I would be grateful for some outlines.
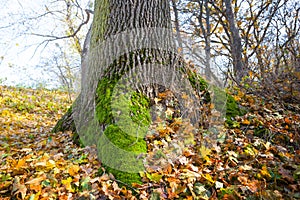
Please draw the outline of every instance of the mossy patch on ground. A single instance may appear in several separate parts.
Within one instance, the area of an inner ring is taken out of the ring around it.
[[[233,126],[234,117],[237,116],[241,116],[246,114],[248,112],[244,109],[240,108],[238,104],[230,94],[227,94],[226,112],[226,123],[229,127]]]

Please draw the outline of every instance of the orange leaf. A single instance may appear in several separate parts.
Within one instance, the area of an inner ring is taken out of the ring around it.
[[[30,190],[32,190],[36,192],[40,192],[42,189],[41,185],[30,185]]]
[[[68,173],[72,176],[73,176],[77,175],[79,170],[80,170],[80,167],[77,165],[73,165],[68,169]]]
[[[250,125],[250,121],[248,119],[244,119],[241,123],[245,125]]]
[[[244,176],[240,176],[237,178],[241,184],[246,185],[247,185],[248,179],[248,178]]]
[[[176,195],[175,191],[174,193],[171,188],[167,188],[168,198],[171,199],[178,198],[179,197],[177,193]]]
[[[17,164],[16,167],[16,169],[19,169],[25,166],[26,160],[24,159],[20,159]]]
[[[291,124],[291,120],[289,118],[285,117],[284,119],[285,123],[290,124]]]
[[[193,196],[187,196],[187,200],[193,200]]]
[[[164,174],[171,174],[172,170],[172,166],[173,165],[169,164],[164,168]]]
[[[258,180],[254,180],[254,181],[249,182],[247,185],[250,191],[253,193],[257,192],[259,184]]]

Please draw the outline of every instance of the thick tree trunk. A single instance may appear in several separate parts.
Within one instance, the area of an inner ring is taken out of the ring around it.
[[[145,93],[151,93],[152,86],[137,84],[135,88],[139,90],[144,94],[133,93],[130,98],[134,101],[130,111],[131,118],[122,118],[113,113],[113,106],[115,105],[123,112],[127,112],[123,108],[127,107],[121,99],[122,94],[120,94],[118,102],[112,105],[113,98],[112,94],[122,77],[132,69],[141,67],[147,72],[142,75],[151,77],[155,75],[155,72],[148,63],[164,64],[172,67],[171,62],[175,65],[173,61],[176,58],[167,50],[172,44],[171,37],[167,31],[162,38],[163,33],[156,31],[159,29],[171,29],[171,23],[169,5],[168,0],[154,0],[150,1],[146,0],[133,1],[129,0],[95,0],[95,6],[94,19],[92,27],[90,49],[87,59],[83,59],[82,66],[82,91],[75,104],[58,123],[54,130],[61,131],[70,129],[74,130],[74,123],[81,140],[85,145],[96,144],[99,156],[107,171],[113,173],[115,177],[127,183],[138,182],[140,178],[136,172],[137,169],[141,169],[142,162],[136,158],[141,154],[147,152],[147,146],[143,136],[143,128],[149,124],[151,119],[147,110],[149,106],[149,95],[144,96]],[[145,40],[146,46],[141,44],[141,48],[127,49],[125,48],[132,46],[139,47],[135,45],[136,39],[128,37],[124,39],[123,36],[126,32],[125,36],[130,36],[138,38],[138,42]],[[112,62],[105,62],[98,57],[112,58]],[[118,55],[118,50],[123,49],[127,50],[122,54]],[[80,119],[76,119],[76,112],[80,112]],[[128,34],[131,31],[135,31],[136,35]],[[130,127],[132,124],[140,124],[136,127]],[[75,123],[71,118],[72,113],[75,118]],[[156,48],[160,46],[164,46],[163,50]],[[99,126],[94,124],[94,117]],[[110,45],[100,46],[107,43],[107,40]],[[127,131],[132,133],[126,133],[123,128]],[[120,124],[116,124],[118,119]],[[115,37],[115,41],[111,38]],[[114,44],[116,40],[118,43]],[[135,136],[141,134],[139,137]]]
[[[179,92],[186,89],[185,78],[196,90],[203,91],[208,86],[203,82],[191,71],[187,71],[181,58],[177,54],[176,42],[172,36],[169,0],[96,0],[95,5],[94,19],[92,27],[90,49],[88,54],[82,63],[82,82],[81,93],[69,112],[60,121],[57,125],[68,125],[59,130],[74,128],[68,124],[76,124],[76,129],[84,145],[96,144],[99,158],[108,172],[112,173],[116,178],[126,183],[139,182],[140,178],[137,172],[143,169],[143,155],[147,153],[147,145],[144,139],[147,129],[151,122],[150,107],[159,92],[168,90]],[[183,112],[186,116],[191,113],[196,115],[195,122],[199,113],[186,103],[190,111]],[[194,95],[194,91],[187,90],[186,95]],[[192,102],[199,104],[200,100],[195,98]],[[73,123],[63,122],[74,119]],[[202,91],[201,95],[209,94]],[[204,97],[207,101],[210,97]]]

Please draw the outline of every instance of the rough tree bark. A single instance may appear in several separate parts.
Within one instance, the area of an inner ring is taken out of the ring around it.
[[[169,0],[154,0],[150,1],[146,0],[133,1],[129,0],[96,0],[95,5],[93,25],[91,30],[90,53],[87,57],[89,62],[83,61],[82,66],[83,81],[82,84],[89,84],[94,75],[91,69],[91,59],[98,59],[90,57],[93,51],[106,40],[115,35],[122,34],[121,32],[142,29],[155,28],[171,29],[171,24]],[[132,151],[140,154],[148,152],[145,140],[134,137],[125,133],[115,124],[115,120],[110,106],[112,99],[111,93],[121,77],[133,67],[140,66],[153,62],[167,64],[172,58],[170,52],[158,49],[149,48],[147,49],[138,49],[116,58],[113,63],[109,63],[109,67],[100,65],[96,67],[105,69],[100,76],[97,85],[98,85],[94,96],[81,93],[75,103],[80,104],[84,104],[86,108],[91,106],[94,97],[95,103],[96,116],[103,133],[115,145],[127,151]],[[133,112],[133,120],[149,125],[150,118],[145,108],[149,106],[149,94],[147,97],[137,94],[133,94],[133,97],[136,101],[132,107],[138,111]],[[104,155],[112,156],[109,153],[111,147],[105,142],[98,142],[96,136],[87,134],[87,138],[80,136],[80,140],[84,140],[89,144],[95,142],[98,148],[98,155],[108,164],[111,158]],[[72,116],[74,105],[69,110],[57,124],[53,131],[61,131],[70,130],[75,131],[75,124]],[[116,178],[126,183],[139,182],[140,177],[135,173],[126,172],[105,166],[107,171],[113,173]],[[105,53],[110,57],[109,52],[125,46],[134,41],[127,40],[123,40],[114,46],[106,46]],[[135,167],[127,164],[131,161],[135,166],[141,163],[135,163],[134,159],[125,155],[126,160],[122,159],[119,167],[128,170]],[[150,86],[143,87],[137,86],[144,94],[154,92]],[[153,40],[148,42],[155,42],[155,34],[153,37],[153,32],[149,31]],[[165,40],[163,45],[168,46],[170,41]],[[89,116],[85,116],[83,120],[89,121]],[[147,36],[139,36],[144,38],[143,39],[147,40]],[[79,141],[78,134],[76,134],[77,142]],[[126,105],[117,105],[122,108]],[[89,128],[83,131],[90,132]],[[157,45],[151,44],[155,47]]]
[[[89,53],[82,63],[83,69],[82,86],[87,87],[95,85],[93,93],[84,89],[69,111],[57,124],[53,131],[77,130],[77,132],[84,132],[86,135],[79,135],[84,144],[97,144],[98,154],[106,170],[113,174],[115,178],[127,183],[140,182],[139,174],[134,172],[141,164],[139,159],[140,155],[147,153],[147,144],[143,137],[143,127],[147,127],[151,121],[149,109],[158,93],[170,89],[152,83],[150,79],[156,79],[158,68],[153,69],[153,65],[165,66],[169,71],[164,81],[171,87],[173,79],[181,81],[182,77],[175,77],[171,74],[180,71],[187,75],[188,79],[196,90],[205,90],[207,84],[192,72],[188,71],[174,47],[173,38],[167,30],[171,30],[171,22],[169,0],[140,0],[136,1],[128,0],[95,0],[94,18],[91,33]],[[126,77],[129,72],[129,78],[135,78],[131,82],[136,90],[131,95],[131,104],[130,108],[123,102],[124,92],[118,93],[118,99],[114,99],[115,89],[124,76]],[[136,37],[145,46],[131,50],[114,58],[116,52],[123,48],[133,46],[136,41]],[[79,122],[85,126],[77,127],[72,118],[72,113],[78,108],[85,111]],[[110,143],[127,152],[135,152],[129,155],[123,154],[112,148]],[[105,60],[114,57],[113,62],[107,63],[101,60],[99,56]],[[121,115],[127,112],[131,114],[129,118]],[[101,46],[104,41],[110,41],[109,45]],[[121,35],[125,32],[125,37],[120,39],[117,35]],[[90,116],[86,113],[93,113],[95,109],[95,115]],[[113,161],[117,157],[123,157],[118,161]],[[98,126],[94,126],[94,117]],[[114,113],[114,108],[121,110]],[[206,91],[201,95],[209,95]],[[172,88],[173,91],[181,88]],[[144,83],[138,82],[143,79]],[[94,133],[99,130],[100,134]],[[140,70],[144,73],[139,74]],[[138,75],[145,77],[136,77]]]

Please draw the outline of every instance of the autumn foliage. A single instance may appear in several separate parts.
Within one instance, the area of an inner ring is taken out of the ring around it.
[[[185,148],[180,156],[175,157],[167,164],[160,167],[146,166],[145,171],[140,173],[142,184],[127,185],[116,179],[102,168],[94,147],[80,147],[75,145],[71,138],[73,133],[67,132],[51,133],[51,129],[71,104],[68,100],[67,94],[58,91],[38,90],[26,89],[0,86],[0,199],[146,199],[282,199],[300,199],[300,110],[299,105],[294,104],[284,107],[280,104],[255,96],[247,95],[242,91],[233,88],[230,92],[241,107],[247,111],[245,115],[227,120],[223,132],[227,136],[217,141],[209,141],[212,145],[208,147],[203,144],[204,131],[196,134],[191,134],[195,129],[187,122],[178,118],[164,123],[155,122],[150,126],[155,133],[146,138],[148,147],[148,161],[158,162],[160,158],[152,159],[160,150],[162,159],[168,152],[168,141],[175,140],[181,134],[186,135]],[[164,95],[161,93],[159,101],[163,101]],[[166,114],[170,115],[172,111],[168,110]]]

